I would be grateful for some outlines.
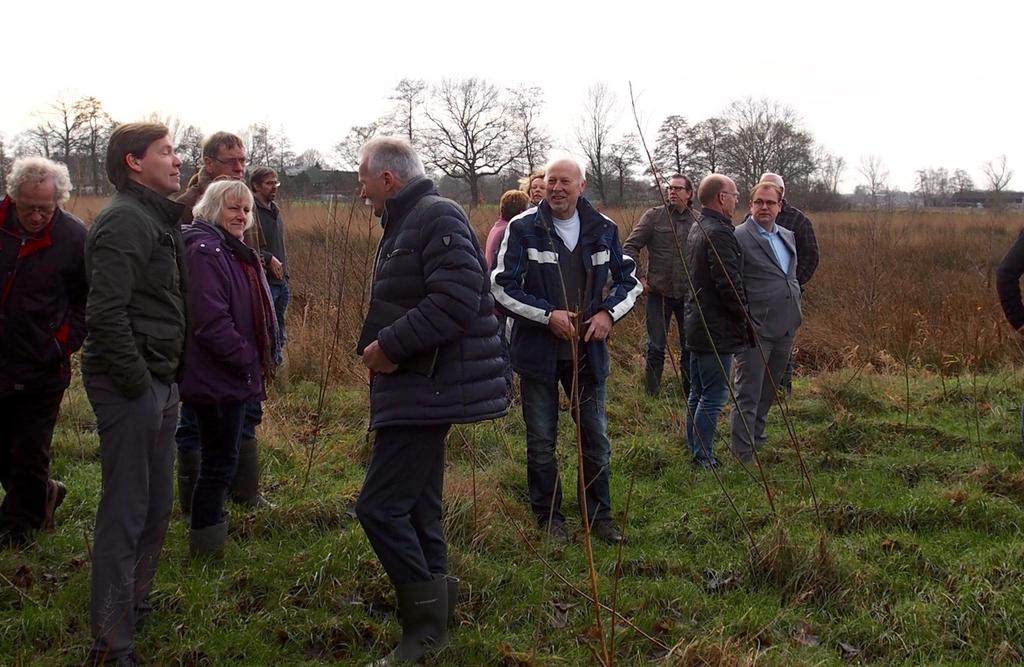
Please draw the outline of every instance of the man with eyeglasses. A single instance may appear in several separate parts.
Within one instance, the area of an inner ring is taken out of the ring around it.
[[[801,292],[797,277],[799,264],[796,240],[793,232],[777,224],[777,217],[782,206],[782,189],[773,183],[763,182],[756,185],[750,194],[750,215],[737,227],[735,235],[744,257],[741,273],[750,313],[758,325],[757,335],[758,345],[740,352],[735,359],[735,387],[736,407],[731,416],[731,450],[741,463],[750,463],[766,443],[765,429],[768,411],[773,403],[791,354],[795,335],[802,319],[800,302]]]
[[[797,261],[797,278],[802,293],[814,274],[819,263],[819,248],[812,222],[804,212],[790,204],[785,197],[785,183],[780,175],[767,171],[761,177],[759,182],[773,183],[781,189],[783,196],[776,220],[776,224],[793,232],[795,238]],[[791,392],[794,361],[792,354],[780,382],[787,392]]]
[[[646,348],[645,389],[649,395],[656,396],[659,392],[665,357],[668,330],[674,315],[678,329],[681,357],[680,371],[685,395],[689,395],[689,355],[686,350],[683,322],[683,297],[688,288],[682,262],[682,253],[690,227],[700,217],[692,205],[693,191],[691,180],[680,173],[669,177],[667,189],[667,204],[648,209],[633,228],[623,246],[623,252],[633,258],[638,267],[637,273],[647,295],[646,310],[647,342]],[[647,265],[640,262],[640,250],[647,247]]]
[[[685,256],[694,287],[686,292],[684,315],[685,340],[690,354],[690,389],[686,430],[687,440],[693,463],[705,469],[715,468],[720,464],[714,454],[714,441],[717,421],[729,396],[728,382],[734,354],[745,350],[752,345],[753,333],[747,311],[747,301],[741,277],[744,257],[735,237],[732,220],[740,195],[732,178],[719,174],[710,174],[702,180],[697,195],[702,207],[700,222],[691,226],[687,239]]]
[[[174,200],[185,206],[180,220],[183,225],[191,224],[193,217],[192,210],[212,181],[225,179],[244,180],[247,162],[245,143],[237,135],[219,130],[204,140],[202,150],[202,167],[190,180],[185,189]],[[255,430],[262,421],[262,404],[257,401],[248,403],[235,478],[230,489],[231,498],[237,502],[254,507],[270,506],[259,491],[259,464]],[[188,406],[183,405],[175,438],[178,448],[177,482],[180,508],[183,515],[188,516],[191,510],[191,499],[199,473],[200,463],[200,449],[198,423],[194,413]],[[262,253],[268,251],[262,224],[254,224],[245,232],[244,243]],[[268,279],[272,275],[268,267]]]
[[[81,345],[85,336],[85,311],[87,288],[84,260],[86,229],[81,221],[60,207],[69,199],[71,184],[67,167],[38,156],[15,160],[7,180],[7,195],[0,202],[0,482],[6,492],[0,510],[0,546],[21,547],[30,544],[35,530],[52,524],[54,511],[67,494],[63,484],[49,478],[51,442],[61,400],[71,378],[70,357]]]

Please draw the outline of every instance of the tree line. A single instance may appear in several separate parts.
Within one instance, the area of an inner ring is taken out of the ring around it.
[[[731,175],[744,190],[751,187],[766,170],[779,173],[786,179],[788,193],[810,209],[829,209],[846,205],[838,189],[849,164],[817,142],[794,109],[766,99],[746,98],[732,102],[716,115],[697,121],[675,113],[664,118],[650,144],[650,160],[638,133],[620,130],[624,108],[608,85],[599,82],[588,89],[570,135],[562,143],[587,161],[589,195],[603,205],[621,205],[653,199],[653,175],[663,178],[678,171],[696,180],[713,171]],[[471,77],[428,84],[425,80],[403,78],[396,83],[389,97],[393,107],[381,117],[353,127],[325,154],[313,148],[297,153],[283,127],[273,128],[264,123],[252,123],[239,133],[246,142],[250,163],[274,167],[287,185],[288,179],[312,167],[356,170],[358,146],[377,134],[402,134],[419,149],[429,169],[441,175],[443,183],[473,204],[493,195],[543,165],[556,142],[543,119],[546,105],[543,89],[534,85],[505,88],[481,78]],[[76,190],[90,195],[110,192],[103,165],[109,134],[117,124],[98,98],[88,96],[73,100],[59,97],[47,108],[34,113],[36,124],[8,141],[0,134],[0,179],[4,178],[12,158],[35,153],[67,163]],[[917,170],[914,195],[925,206],[949,205],[955,193],[976,189],[966,169],[928,168]],[[183,182],[193,175],[201,164],[202,131],[177,117],[153,114],[147,119],[166,123],[183,162]],[[888,172],[878,155],[863,156],[856,170],[860,180],[856,191],[871,201],[882,202],[890,193]],[[1001,192],[1007,188],[1013,175],[1004,155],[982,166],[988,191]]]

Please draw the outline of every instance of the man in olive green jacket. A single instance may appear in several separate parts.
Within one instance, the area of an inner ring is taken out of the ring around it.
[[[133,641],[135,628],[144,623],[151,609],[147,600],[168,526],[173,497],[174,432],[178,411],[177,380],[181,367],[187,330],[187,277],[179,222],[182,206],[165,198],[178,190],[180,162],[165,126],[146,122],[121,125],[111,134],[106,163],[107,174],[119,192],[98,215],[87,236],[85,260],[89,284],[86,312],[87,333],[82,356],[83,382],[96,415],[100,441],[102,492],[97,513],[92,560],[91,598],[92,664],[135,665]]]

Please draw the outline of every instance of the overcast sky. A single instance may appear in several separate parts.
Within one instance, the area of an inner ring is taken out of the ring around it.
[[[629,81],[637,94],[644,133],[652,143],[659,124],[667,114],[681,114],[693,123],[721,111],[734,99],[766,97],[795,108],[818,142],[847,161],[843,190],[864,182],[856,168],[865,154],[881,155],[895,186],[911,189],[919,167],[965,168],[982,185],[981,164],[1004,153],[1019,174],[1010,186],[1024,185],[1024,147],[1020,44],[1022,8],[1014,2],[773,2],[553,2],[387,1],[379,2],[177,2],[53,0],[9,3],[0,12],[5,54],[0,130],[8,139],[36,122],[31,113],[45,108],[57,97],[96,96],[117,120],[132,120],[153,112],[177,116],[207,132],[223,129],[239,131],[255,121],[285,130],[297,151],[313,147],[327,154],[352,125],[368,123],[390,109],[390,90],[400,78],[482,77],[503,86],[538,85],[544,89],[547,105],[544,120],[558,147],[572,149],[571,132],[589,84],[604,81],[620,99],[622,132],[634,129],[628,111]]]

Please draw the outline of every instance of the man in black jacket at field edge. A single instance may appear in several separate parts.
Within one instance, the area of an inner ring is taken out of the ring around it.
[[[15,160],[7,180],[7,196],[0,200],[0,482],[6,492],[0,511],[0,546],[23,547],[31,542],[34,530],[52,524],[53,512],[67,494],[64,485],[49,478],[51,440],[61,401],[71,376],[70,357],[81,345],[85,335],[85,309],[87,286],[84,265],[85,227],[81,221],[61,208],[69,196],[71,185],[67,167],[39,156]]]
[[[1021,291],[1020,282],[1021,277],[1024,273],[1024,231],[1022,231],[1010,249],[997,267],[996,276],[996,284],[999,300],[1006,319],[1018,334],[1024,336],[1024,304]],[[1021,409],[1021,448],[1020,453],[1024,455],[1024,407]]]
[[[752,345],[747,322],[747,303],[741,276],[743,256],[735,235],[731,219],[740,197],[736,184],[727,176],[712,174],[703,179],[698,189],[698,199],[702,206],[700,222],[691,226],[686,243],[686,259],[695,289],[687,291],[684,315],[685,339],[690,355],[691,388],[686,426],[688,444],[694,463],[705,468],[712,468],[718,465],[713,448],[717,420],[729,396],[728,386],[733,355]]]
[[[452,424],[475,422],[504,416],[507,408],[498,326],[487,279],[483,252],[463,210],[455,203],[439,196],[432,182],[425,177],[422,162],[406,140],[379,136],[361,147],[358,173],[363,197],[381,219],[383,233],[378,248],[371,294],[371,315],[384,305],[403,314],[381,328],[362,352],[362,361],[371,372],[370,428],[376,432],[373,452],[355,511],[374,550],[395,587],[403,639],[391,654],[375,664],[415,662],[448,643],[448,631],[458,594],[457,579],[448,576],[447,549],[441,521],[445,438]]]

